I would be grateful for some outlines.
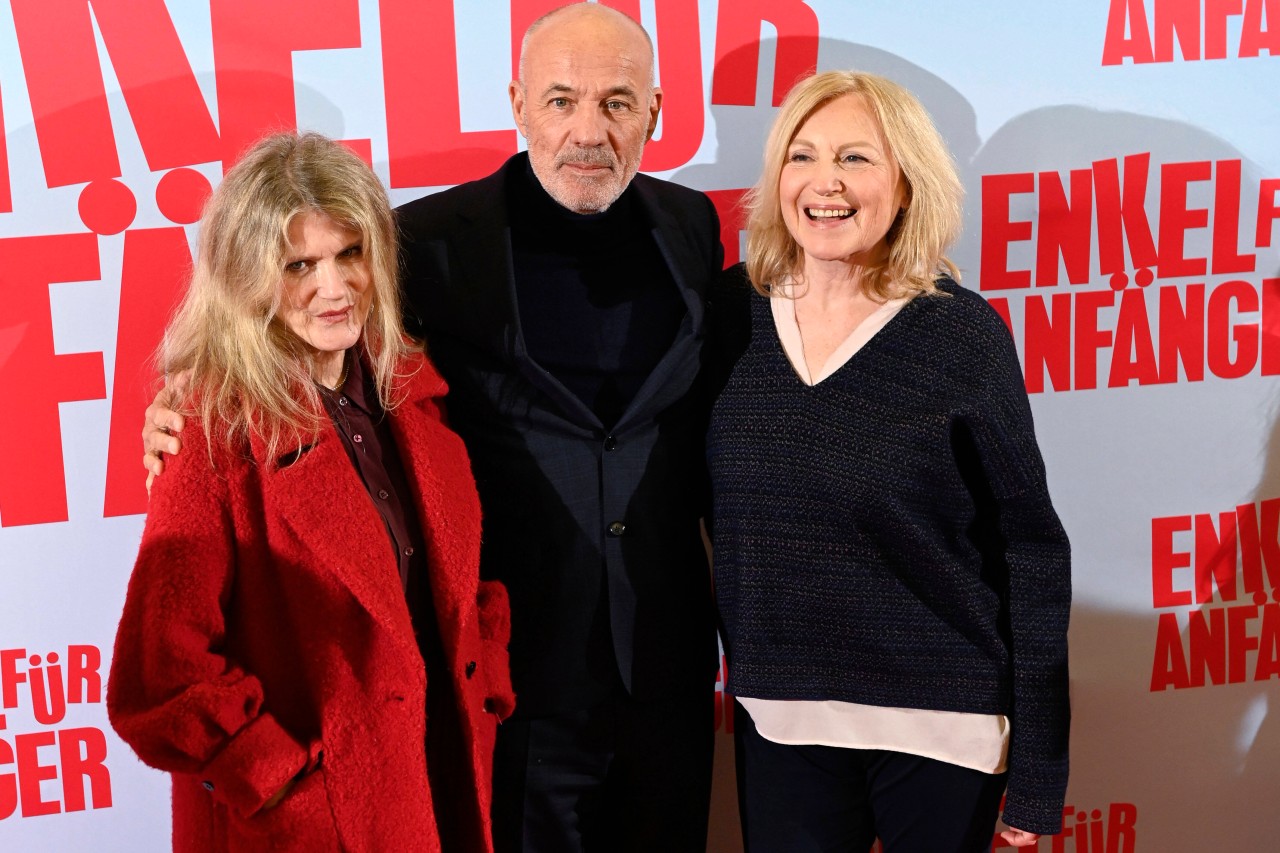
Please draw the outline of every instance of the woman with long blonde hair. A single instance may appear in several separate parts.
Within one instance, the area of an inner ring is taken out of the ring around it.
[[[727,692],[736,696],[739,786],[744,833],[750,853],[868,850],[879,836],[887,853],[972,853],[989,850],[1003,794],[1006,842],[1022,847],[1061,829],[1069,723],[1066,632],[1070,601],[1070,546],[1051,504],[1016,352],[1002,320],[978,295],[958,285],[959,273],[944,253],[960,232],[961,185],[950,157],[922,105],[905,89],[876,75],[832,71],[801,81],[785,99],[768,139],[763,176],[748,198],[748,256],[713,300],[718,369],[707,451],[714,492],[715,584],[728,661]]]
[[[443,380],[400,327],[395,226],[385,192],[371,169],[341,145],[316,134],[277,134],[258,143],[230,170],[205,208],[192,282],[161,346],[162,367],[188,379],[170,399],[185,417],[189,452],[171,457],[155,487],[115,646],[107,699],[112,725],[145,762],[173,774],[173,849],[181,851],[491,850],[489,812],[491,758],[496,724],[513,706],[505,648],[510,626],[505,589],[478,580],[480,510],[465,448],[442,421]]]

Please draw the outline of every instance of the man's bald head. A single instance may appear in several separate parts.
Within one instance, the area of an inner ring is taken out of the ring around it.
[[[596,3],[586,2],[578,2],[559,7],[548,12],[536,19],[526,30],[522,38],[519,61],[519,81],[525,80],[525,59],[531,37],[548,24],[561,21],[569,27],[575,21],[587,21],[596,20],[603,24],[607,22],[624,29],[629,29],[643,38],[648,49],[649,71],[648,83],[652,85],[654,78],[653,72],[654,60],[652,40],[646,30],[637,22],[627,15],[613,8]]]

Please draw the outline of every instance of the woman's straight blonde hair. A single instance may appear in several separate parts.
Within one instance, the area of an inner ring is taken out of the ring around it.
[[[886,234],[889,250],[885,263],[863,270],[861,282],[870,295],[880,300],[936,292],[934,279],[943,272],[958,280],[960,272],[944,254],[961,230],[963,187],[952,158],[924,107],[907,89],[883,77],[855,71],[825,71],[801,81],[791,89],[780,108],[765,146],[763,175],[743,201],[747,215],[747,273],[754,287],[763,295],[779,295],[771,286],[799,278],[803,269],[803,252],[788,230],[782,216],[779,186],[789,147],[803,124],[821,107],[848,94],[860,97],[876,117],[906,182],[909,202]]]
[[[372,301],[359,344],[371,368],[379,400],[388,411],[398,404],[392,392],[396,363],[414,348],[403,335],[398,287],[397,231],[386,193],[373,171],[346,147],[317,133],[278,133],[262,139],[245,153],[209,198],[201,218],[197,257],[189,288],[165,333],[157,358],[166,374],[189,371],[190,380],[174,407],[201,419],[212,449],[215,440],[236,448],[254,434],[266,443],[268,460],[310,442],[327,420],[312,374],[313,351],[280,319],[289,225],[299,216],[317,212],[362,235],[362,251],[370,269]]]

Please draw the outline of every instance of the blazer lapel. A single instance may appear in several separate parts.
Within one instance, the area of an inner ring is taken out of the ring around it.
[[[460,322],[447,333],[482,344],[509,357],[526,380],[556,402],[569,421],[588,430],[603,427],[593,411],[529,355],[520,324],[514,276],[510,226],[505,201],[505,184],[512,169],[526,169],[524,156],[516,156],[496,174],[474,185],[470,201],[459,209],[459,226],[451,237],[450,278],[454,302],[446,315]],[[688,389],[703,332],[703,295],[700,291],[703,265],[678,222],[663,208],[645,180],[638,176],[634,185],[642,208],[651,225],[651,233],[688,309],[671,348],[659,362],[624,413],[616,428],[621,429],[670,404]]]
[[[461,226],[452,238],[458,275],[450,277],[465,289],[450,315],[464,318],[464,329],[469,328],[473,339],[489,344],[492,349],[508,356],[526,380],[556,402],[571,422],[598,429],[601,423],[591,409],[531,357],[528,352],[521,328],[515,285],[511,233],[507,210],[505,184],[511,169],[525,169],[523,156],[511,159],[499,173],[477,185],[473,203],[460,211]]]
[[[648,417],[650,413],[664,409],[687,391],[698,366],[698,353],[704,333],[704,305],[699,286],[703,266],[680,225],[655,199],[643,181],[637,181],[636,189],[642,208],[652,224],[651,233],[688,309],[671,346],[644,382],[615,427],[618,432]]]

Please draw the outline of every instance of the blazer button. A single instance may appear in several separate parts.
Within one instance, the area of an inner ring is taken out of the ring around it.
[[[626,531],[626,525],[621,521],[615,521],[608,525],[608,532],[610,536],[617,537],[621,537]]]
[[[214,790],[214,785],[210,780],[205,780],[200,783],[204,789],[211,792]]]
[[[612,435],[608,435],[604,440],[603,446],[605,451],[615,451],[618,445],[617,439]]]
[[[470,661],[466,664],[465,671],[465,676],[469,679],[473,676],[476,670],[477,666],[475,661]]]
[[[496,704],[492,698],[486,698],[483,702],[483,711],[487,713],[496,713]]]

